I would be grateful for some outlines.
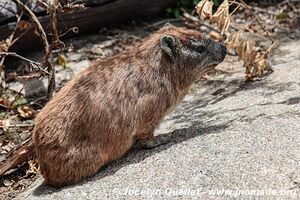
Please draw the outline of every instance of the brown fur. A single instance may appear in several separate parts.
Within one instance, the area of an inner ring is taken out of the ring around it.
[[[190,68],[190,65],[196,64],[190,59],[185,61],[183,53],[178,51],[178,56],[173,62],[162,52],[159,40],[164,35],[171,35],[178,41],[179,49],[185,47],[191,38],[203,40],[201,33],[168,25],[163,28],[127,53],[120,54],[104,61],[98,62],[86,69],[72,80],[63,88],[56,95],[37,116],[33,139],[41,173],[48,184],[58,187],[77,182],[85,177],[94,175],[103,165],[119,158],[127,152],[137,140],[151,141],[155,140],[153,132],[165,115],[181,101],[188,91],[191,84],[206,68]]]

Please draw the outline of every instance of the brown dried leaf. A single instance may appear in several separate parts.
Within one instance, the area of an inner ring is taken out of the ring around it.
[[[236,51],[238,55],[239,59],[243,59],[244,55],[243,56],[245,49],[244,51],[245,47],[246,40],[242,40],[238,46],[236,47]]]
[[[26,30],[30,28],[31,28],[31,24],[30,23],[23,20],[19,22],[18,25],[18,29],[22,31]]]
[[[196,8],[196,11],[199,16],[204,18],[207,19],[205,18],[210,18],[212,15],[212,11],[214,3],[212,1],[208,0],[203,0],[201,1],[197,4],[195,8]]]
[[[218,26],[221,31],[221,34],[225,34],[223,33],[228,30],[231,20],[230,21],[229,6],[228,0],[224,0],[223,2],[218,8],[215,14],[210,18],[212,23],[217,23]]]
[[[7,98],[5,97],[1,97],[0,100],[0,104],[5,107],[8,107],[9,106],[9,102]]]
[[[251,40],[245,40],[247,39],[243,40],[242,41],[237,47],[236,50],[240,60],[241,58],[244,62],[249,63],[253,63],[255,54],[254,50],[254,46],[255,42]]]
[[[208,0],[201,0],[196,6],[195,8],[198,15],[201,17],[202,15],[203,8]]]
[[[230,34],[226,42],[227,49],[228,48],[235,48],[239,45],[240,41],[240,34],[239,32],[235,32],[232,34]]]
[[[10,152],[15,146],[15,144],[10,141],[7,140],[3,140],[0,146],[2,150],[7,151],[5,152]]]
[[[254,50],[254,46],[255,42],[252,40],[246,40],[245,46],[244,50],[245,49],[243,60],[249,62],[249,63],[253,63],[254,62],[255,54],[256,54]]]
[[[9,47],[8,40],[4,40],[0,41],[0,52],[7,52]]]
[[[224,0],[220,6],[219,6],[217,10],[213,15],[211,19],[212,24],[213,23],[217,23],[221,20],[222,20],[223,17],[229,17],[229,5],[228,0]]]
[[[230,23],[230,17],[229,16],[227,17],[222,18],[225,19],[221,21],[223,22],[219,24],[219,27],[221,31],[221,34],[223,34],[228,30]]]
[[[222,17],[221,16],[223,12],[223,10],[221,9],[219,10],[218,8],[217,13],[216,11],[210,19],[211,22],[214,23],[218,23]]]
[[[9,119],[2,119],[4,120],[0,120],[0,128],[4,129],[2,130],[6,132],[7,131],[8,131],[10,125],[10,121],[12,120]]]
[[[210,18],[212,16],[212,12],[214,3],[210,1],[206,2],[206,3],[203,9],[203,14],[204,18]]]
[[[27,106],[21,106],[23,107],[18,107],[18,109],[17,109],[21,117],[26,119],[31,118],[33,118],[36,112],[36,111],[31,108]]]
[[[264,58],[262,57],[254,61],[256,70],[256,73],[253,75],[260,76],[261,76],[267,67],[267,60]]]
[[[208,33],[208,37],[216,41],[223,41],[223,36],[219,33],[215,31],[211,31]]]
[[[9,187],[13,185],[14,183],[14,181],[13,180],[9,180],[5,179],[4,181],[3,179],[3,184],[5,187]]]
[[[38,170],[37,164],[32,160],[29,160],[28,162],[29,168],[26,172],[26,177],[28,177],[28,176],[37,174]]]

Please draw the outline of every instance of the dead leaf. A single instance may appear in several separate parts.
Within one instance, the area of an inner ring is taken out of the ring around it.
[[[0,100],[0,104],[4,107],[8,107],[9,106],[9,102],[7,98],[5,97],[1,97]]]
[[[26,30],[30,28],[31,28],[31,24],[29,22],[22,20],[18,23],[18,29],[22,31]]]
[[[236,48],[238,56],[239,56],[239,58],[245,61],[251,60],[250,61],[251,63],[252,61],[253,63],[255,54],[254,51],[254,46],[255,42],[253,40],[249,40],[245,39],[246,40],[242,40],[242,41],[238,47]]]
[[[231,21],[231,14],[235,12],[239,8],[240,4],[230,15],[229,8],[229,2],[233,3],[232,1],[224,0],[220,6],[218,7],[216,12],[212,15],[212,10],[213,2],[210,0],[201,0],[196,7],[196,10],[199,16],[210,20],[210,22],[216,24],[221,32],[221,35],[214,32],[209,32],[209,37],[213,39],[218,41],[222,41],[223,39],[221,36],[226,33],[228,36],[225,42],[227,48],[235,49],[239,58],[239,60],[243,60],[243,65],[246,69],[245,71],[247,80],[252,80],[255,76],[260,76],[266,71],[273,72],[272,66],[268,63],[267,59],[268,55],[274,44],[273,40],[271,38],[272,44],[270,48],[262,52],[258,46],[255,46],[255,41],[247,39],[240,39],[240,33],[241,31],[233,32],[228,31]],[[256,33],[258,24],[251,23],[243,30],[244,33],[246,31]]]
[[[9,47],[8,42],[7,40],[3,40],[1,41],[0,42],[0,52],[7,52]]]
[[[33,175],[34,175],[38,172],[38,168],[37,163],[32,160],[29,160],[28,162],[29,168],[26,172],[26,177]]]
[[[5,187],[9,187],[13,185],[15,183],[13,181],[6,179],[4,181],[3,179],[3,184]]]
[[[244,61],[247,60],[252,63],[253,61],[254,63],[255,54],[254,50],[254,46],[255,42],[252,40],[246,40],[245,46],[244,49],[245,53],[244,51],[244,55],[243,59]]]
[[[10,141],[6,140],[3,140],[1,145],[1,149],[7,152],[10,152],[15,146],[15,144]]]
[[[208,37],[216,41],[222,41],[223,40],[223,36],[217,32],[215,31],[211,31],[208,33]]]
[[[196,11],[199,16],[204,18],[205,19],[210,18],[212,15],[212,11],[214,3],[212,1],[208,0],[203,0],[201,1],[197,4],[195,8],[196,8]]]
[[[234,32],[234,33],[229,35],[228,39],[226,40],[226,44],[227,48],[233,48],[233,49],[237,47],[239,45],[240,41],[240,33],[238,32]]]
[[[31,108],[27,106],[19,106],[17,110],[21,117],[26,119],[31,118],[33,118],[36,112],[36,111]]]
[[[58,65],[61,65],[65,70],[67,66],[67,60],[65,56],[61,54],[59,54],[57,58],[57,62],[60,64]]]
[[[222,4],[218,7],[217,12],[212,15],[211,20],[212,23],[217,23],[218,26],[221,31],[221,34],[224,34],[228,29],[230,25],[231,20],[230,18],[229,9],[229,5],[228,0],[224,0]]]
[[[8,131],[10,124],[10,119],[2,119],[4,120],[0,120],[0,128],[2,128],[4,132]]]
[[[254,75],[261,76],[267,67],[267,60],[264,58],[262,57],[254,61],[255,65],[256,65],[257,71]]]

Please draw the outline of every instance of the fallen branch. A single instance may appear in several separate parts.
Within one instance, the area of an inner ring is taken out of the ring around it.
[[[0,176],[4,175],[7,171],[14,168],[23,163],[34,155],[34,146],[31,138],[30,138],[21,143],[15,148],[10,151],[11,152],[5,160],[0,163]]]

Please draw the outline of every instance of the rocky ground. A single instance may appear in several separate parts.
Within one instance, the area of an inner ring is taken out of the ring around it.
[[[42,178],[38,178],[27,191],[20,195],[17,199],[146,199],[211,199],[238,198],[237,196],[247,199],[253,198],[266,199],[300,199],[300,193],[300,98],[300,40],[286,40],[275,52],[270,60],[276,72],[258,81],[245,83],[243,69],[235,67],[239,63],[230,57],[219,67],[230,72],[227,76],[223,74],[212,77],[208,81],[196,83],[184,101],[170,116],[166,118],[157,132],[158,136],[163,135],[170,138],[170,143],[151,150],[132,150],[128,155],[104,168],[95,176],[79,184],[57,190],[44,185]]]
[[[36,165],[32,161],[8,172],[0,178],[0,199],[10,199],[17,196],[17,199],[206,199],[300,199],[300,138],[299,134],[300,104],[300,33],[298,29],[300,23],[299,16],[292,15],[288,18],[278,20],[274,18],[274,8],[266,10],[258,10],[258,15],[267,25],[278,42],[270,60],[275,72],[252,82],[245,82],[245,70],[235,56],[227,56],[226,60],[219,66],[217,71],[194,84],[192,90],[176,110],[164,120],[156,135],[170,138],[170,143],[151,150],[132,150],[128,155],[104,168],[95,176],[79,184],[57,190],[44,185],[43,180],[36,172]],[[0,98],[0,106],[6,101],[12,102],[13,108],[10,112],[4,111],[0,108],[0,163],[18,143],[30,137],[36,112],[43,107],[47,79],[38,80],[14,81],[15,71],[19,74],[26,74],[26,63],[18,63],[15,69],[6,73],[10,80],[6,94]],[[56,81],[58,90],[69,80],[96,59],[101,59],[127,49],[152,31],[154,26],[164,24],[159,22],[152,24],[127,24],[123,27],[103,29],[97,34],[71,39],[66,42],[67,47],[62,55],[66,58],[66,66],[56,63]],[[35,52],[25,56],[38,61],[40,54]],[[18,193],[32,183],[30,188],[18,196]],[[237,13],[237,18],[242,19],[243,13]],[[35,110],[26,110],[23,105],[33,108]]]

